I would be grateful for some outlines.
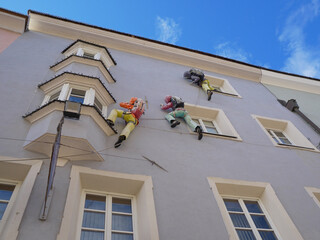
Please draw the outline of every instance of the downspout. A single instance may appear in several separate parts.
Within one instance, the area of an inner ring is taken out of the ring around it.
[[[296,100],[295,99],[291,99],[286,102],[283,100],[278,99],[278,102],[288,109],[289,110],[296,113],[308,123],[319,135],[320,133],[320,128],[311,120],[299,110],[299,107]]]

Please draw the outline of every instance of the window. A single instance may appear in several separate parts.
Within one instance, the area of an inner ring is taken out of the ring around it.
[[[109,195],[101,195],[91,194],[87,193],[85,197],[84,209],[82,218],[81,235],[81,240],[89,240],[94,239],[99,240],[108,239],[115,240],[119,239],[123,239],[127,240],[134,239],[134,232],[132,210],[132,202],[131,198],[126,198]]]
[[[95,55],[91,53],[85,52],[83,53],[83,57],[90,58],[90,59],[94,59]]]
[[[202,128],[203,132],[209,136],[220,137],[235,140],[242,140],[238,134],[225,114],[222,110],[213,108],[203,107],[196,105],[185,103],[185,107],[188,112],[193,120],[197,122]]]
[[[149,176],[128,174],[99,170],[77,166],[72,166],[70,177],[70,183],[62,221],[57,240],[74,239],[78,239],[85,240],[90,239],[101,240],[135,240],[140,239],[159,240],[159,238],[153,194],[153,189],[152,178]]]
[[[291,140],[290,142],[288,138],[287,138],[283,132],[275,130],[269,129],[267,129],[267,131],[270,135],[275,141],[276,142],[279,144],[281,144],[292,145]]]
[[[32,160],[34,161],[23,161],[23,159],[12,158],[5,156],[0,156],[0,174],[1,178],[0,183],[0,239],[17,239],[18,234],[18,230],[32,190],[36,177],[37,177],[41,167],[43,161]]]
[[[303,150],[318,151],[309,140],[289,121],[283,120],[264,117],[260,116],[252,115],[257,122],[273,143],[275,146],[284,147],[299,148]]]
[[[262,239],[263,240],[276,240],[278,239],[275,234],[266,216],[262,210],[258,201],[257,200],[251,201],[253,200],[233,199],[223,198],[224,202],[235,229],[240,240]]]
[[[229,239],[238,240],[279,240],[288,239],[303,240],[303,239],[286,211],[282,205],[273,189],[269,183],[259,182],[252,182],[239,180],[227,179],[215,177],[208,177],[208,180],[218,206],[227,229],[229,235]]]
[[[218,78],[213,76],[207,75],[206,73],[205,77],[210,83],[214,88],[222,94],[231,96],[240,97],[240,96],[232,86],[227,79]]]
[[[101,113],[103,109],[103,106],[101,102],[95,97],[94,103],[94,107],[95,105]]]
[[[62,91],[59,91],[51,95],[48,102],[50,102],[58,99],[60,95],[60,92]]]
[[[81,103],[81,105],[84,101],[85,96],[86,92],[87,91],[75,89],[73,88],[70,93],[69,100],[69,101]]]
[[[0,222],[1,220],[2,219],[7,207],[10,200],[13,192],[15,188],[15,186],[13,185],[0,184]]]
[[[210,134],[219,134],[219,132],[214,121],[198,119],[193,119],[194,121],[200,125],[203,131],[204,132]]]

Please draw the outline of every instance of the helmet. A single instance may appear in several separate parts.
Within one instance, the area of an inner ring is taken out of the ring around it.
[[[166,103],[169,103],[171,101],[171,97],[173,96],[167,95],[167,97],[166,95],[164,99]]]

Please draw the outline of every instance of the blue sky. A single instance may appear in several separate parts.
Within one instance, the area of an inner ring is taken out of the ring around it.
[[[169,0],[156,1],[152,0],[107,0],[77,1],[63,0],[49,1],[31,0],[27,1],[17,0],[9,0],[0,2],[0,7],[21,13],[26,14],[29,9],[122,32],[157,40],[246,62],[252,64],[273,69],[311,77],[320,78],[320,0],[247,0],[243,1],[235,0],[220,1],[214,0],[200,0],[196,1],[186,0],[181,1]]]

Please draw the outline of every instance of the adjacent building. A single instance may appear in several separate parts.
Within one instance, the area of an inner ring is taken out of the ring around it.
[[[302,112],[318,127],[319,121],[320,80],[275,71],[206,53],[32,11],[25,16],[1,9],[0,17],[5,16],[11,21],[22,20],[20,30],[0,25],[0,39],[7,39],[2,33],[18,32],[14,40],[1,41],[0,64],[1,129],[0,134],[0,239],[35,240],[39,239],[80,240],[193,240],[197,239],[232,240],[254,239],[261,240],[319,240],[320,204],[320,155],[319,150],[320,134],[296,112],[289,111],[279,100],[296,99]],[[131,134],[117,149],[113,147],[125,124],[120,117],[112,127],[106,120],[112,108],[121,109],[119,102],[128,102],[132,96],[142,98],[146,103],[146,111]],[[165,118],[166,112],[159,109],[166,95],[181,97],[192,119],[199,124],[204,132],[203,138],[199,141],[196,134],[181,119],[181,124],[172,129]],[[183,78],[183,73],[191,68],[201,69],[209,81],[220,92],[215,92],[210,102],[202,89]],[[49,175],[53,143],[56,141],[58,124],[64,119],[61,134],[60,149],[54,176]],[[45,199],[48,182],[53,184],[49,196]],[[44,201],[47,207],[43,210]]]

